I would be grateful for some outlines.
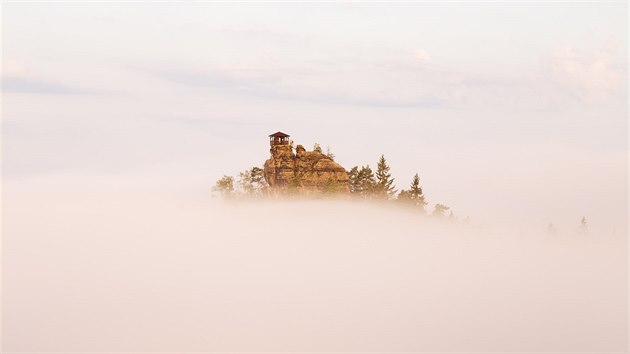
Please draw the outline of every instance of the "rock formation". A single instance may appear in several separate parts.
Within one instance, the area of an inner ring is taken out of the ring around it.
[[[270,149],[271,157],[264,163],[264,176],[271,189],[277,191],[287,191],[296,190],[303,194],[310,194],[324,192],[349,192],[349,178],[345,168],[333,161],[329,156],[317,151],[306,151],[302,145],[297,145],[295,154],[291,144],[272,144]]]

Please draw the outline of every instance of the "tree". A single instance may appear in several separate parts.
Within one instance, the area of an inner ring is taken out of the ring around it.
[[[264,177],[264,169],[257,167],[252,167],[251,169],[240,173],[239,176],[239,185],[241,189],[246,195],[253,196],[259,196],[263,194],[265,190],[268,186]]]
[[[329,177],[323,187],[322,193],[327,194],[334,194],[338,192],[338,185],[337,181],[333,178]]]
[[[374,194],[374,189],[376,182],[374,174],[371,168],[367,164],[366,166],[362,166],[357,175],[357,184],[358,184],[356,193],[357,193],[363,197],[367,198]]]
[[[233,195],[234,191],[234,177],[225,175],[215,183],[215,188],[214,186],[213,191],[217,192],[224,197],[230,197]]]
[[[437,203],[439,204],[436,204],[433,212],[432,215],[437,217],[441,217],[445,216],[446,210],[447,212],[450,208],[445,205],[441,204]]]
[[[410,193],[408,190],[400,190],[400,191],[397,197],[397,200],[405,203],[409,203],[411,202],[411,198]]]
[[[348,173],[349,179],[349,185],[350,193],[353,194],[358,194],[360,191],[359,170],[357,166],[353,166]]]
[[[377,165],[376,177],[375,194],[378,198],[388,199],[392,198],[396,192],[395,188],[393,185],[394,180],[389,172],[390,168],[387,163],[383,155],[381,155]]]
[[[409,190],[404,190],[400,193],[398,198],[404,201],[412,203],[415,207],[416,206],[420,207],[424,212],[424,207],[427,203],[423,194],[422,188],[420,186],[420,182],[418,174],[416,173],[413,178]],[[400,198],[402,194],[402,199]]]
[[[417,202],[417,204],[421,205],[423,206],[427,204],[424,197],[422,187],[421,189],[419,181],[420,183],[419,175],[416,173],[413,178],[412,181],[410,188],[410,192],[411,198],[412,199]]]
[[[322,149],[319,143],[315,143],[313,147],[313,151],[321,153],[323,153],[322,150]]]
[[[243,193],[250,196],[254,194],[254,187],[250,177],[250,172],[251,171],[248,170],[241,172],[239,174],[238,184]]]

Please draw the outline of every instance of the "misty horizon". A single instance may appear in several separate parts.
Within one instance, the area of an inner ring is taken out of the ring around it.
[[[345,2],[64,2],[51,0],[39,2],[2,1],[2,321],[0,349],[3,353],[98,352],[427,352],[620,353],[628,351],[628,10],[626,2]],[[287,132],[295,149],[274,152],[270,133]],[[284,187],[309,191],[291,196]],[[368,166],[381,177],[369,178]]]

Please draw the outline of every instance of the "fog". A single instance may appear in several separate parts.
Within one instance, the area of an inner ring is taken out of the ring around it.
[[[1,82],[2,146],[2,352],[614,352],[627,351],[628,109],[628,11],[626,2],[393,2],[159,2],[3,2],[0,7],[2,28]],[[436,202],[450,206],[457,220],[438,220],[398,207],[347,200],[221,201],[209,193],[216,180],[262,164],[269,156],[268,134],[281,130],[308,149],[316,143],[331,150],[345,169],[375,163],[384,154],[398,190],[406,189],[417,172],[431,211]],[[588,220],[589,232],[578,232],[582,216]]]
[[[436,220],[405,209],[347,200],[223,201],[194,186],[187,192],[172,186],[100,184],[92,180],[94,189],[74,183],[74,193],[31,183],[8,184],[4,189],[3,276],[3,351],[8,352],[193,352],[495,352],[617,352],[627,350],[627,250],[625,232],[614,234],[591,228],[587,234],[568,229],[551,235],[537,225],[527,228]]]

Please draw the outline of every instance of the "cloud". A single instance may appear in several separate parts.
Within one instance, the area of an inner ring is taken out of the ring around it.
[[[251,67],[243,68],[238,68],[219,68],[212,70],[182,70],[174,69],[154,70],[149,72],[171,82],[198,88],[218,89],[222,92],[270,99],[330,104],[378,107],[388,107],[411,108],[415,107],[434,108],[444,107],[449,104],[445,99],[436,94],[420,90],[411,90],[404,88],[399,90],[385,82],[378,83],[379,78],[362,78],[366,83],[354,81],[354,74],[340,73],[341,77],[337,76],[337,71],[328,69],[312,70],[259,69]],[[345,74],[352,77],[343,77]]]
[[[623,67],[618,58],[614,49],[606,48],[583,49],[570,46],[562,46],[555,49],[543,59],[543,72],[554,85],[561,88],[570,95],[581,101],[588,103],[595,103],[604,101],[621,92],[624,80]]]
[[[610,48],[584,50],[571,47],[560,47],[546,56],[542,66],[532,66],[510,71],[460,69],[432,60],[432,53],[422,48],[410,50],[388,52],[377,58],[370,59],[363,56],[326,56],[300,62],[260,61],[245,57],[237,63],[226,63],[209,67],[163,67],[151,72],[160,78],[196,89],[218,90],[223,94],[246,96],[267,99],[349,106],[403,108],[499,107],[509,109],[545,110],[576,107],[585,104],[605,101],[621,92],[623,80],[623,67],[616,53]]]
[[[2,77],[2,90],[5,92],[21,93],[40,94],[93,94],[104,93],[101,91],[69,86],[56,82],[43,80],[13,77]]]
[[[75,86],[66,84],[53,79],[49,79],[38,73],[29,66],[14,59],[8,59],[3,63],[1,79],[2,91],[16,93],[41,94],[96,94],[107,93],[106,91],[89,88]]]

